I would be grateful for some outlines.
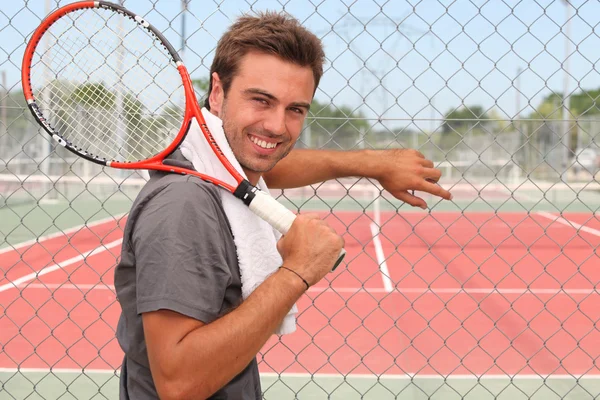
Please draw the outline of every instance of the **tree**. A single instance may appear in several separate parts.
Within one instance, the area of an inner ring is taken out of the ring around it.
[[[28,146],[35,142],[31,137],[37,135],[37,131],[30,129],[37,125],[28,109],[22,90],[17,90],[13,91],[2,91],[0,95],[2,98],[0,104],[4,108],[0,114],[0,164],[7,162]],[[30,156],[37,157],[37,154],[30,153]]]
[[[580,92],[569,96],[569,118],[580,118],[580,117],[600,114],[600,108],[598,103],[600,102],[600,88],[593,90],[583,90]],[[562,103],[563,99],[562,93],[557,93],[553,92],[545,97],[535,111],[530,115],[533,118],[541,116],[546,119],[562,119],[563,110],[564,108]]]
[[[157,133],[148,126],[146,119],[146,110],[143,104],[131,93],[126,93],[123,97],[122,103],[126,126],[126,133],[125,137],[126,147],[122,154],[129,160],[136,160],[149,157],[150,155],[158,153],[161,149],[157,149],[157,146],[150,148],[146,146],[142,148],[141,143],[143,138],[148,135],[155,136]],[[145,138],[145,143],[151,142]]]
[[[203,106],[205,100],[208,95],[210,81],[208,77],[204,78],[200,78],[192,79],[192,84],[195,90],[198,101],[201,106]]]
[[[556,121],[562,120],[564,110],[562,93],[557,93],[553,92],[545,97],[535,110],[529,117],[533,119],[541,117],[555,122],[545,121],[542,128],[536,126],[533,130],[542,142],[547,142],[550,147],[558,140],[562,140],[563,132],[569,132],[568,146],[574,153],[577,149],[578,145],[578,136],[589,137],[590,133],[581,123],[571,121],[567,122],[568,128]],[[600,88],[591,90],[583,90],[569,96],[569,115],[567,115],[567,120],[579,119],[600,114],[600,108],[598,103],[600,100]],[[596,135],[593,131],[591,134]]]
[[[72,94],[72,101],[76,103],[83,104],[102,109],[108,109],[114,106],[115,104],[116,95],[107,89],[103,83],[87,83],[77,87]]]
[[[311,147],[320,147],[349,149],[355,147],[360,140],[361,134],[364,135],[370,128],[369,124],[361,112],[357,112],[346,106],[336,106],[332,104],[321,103],[316,100],[313,100],[307,122],[309,126],[311,138],[310,143]]]
[[[451,110],[446,113],[444,117],[444,123],[442,127],[442,134],[448,134],[454,132],[462,134],[477,127],[481,122],[482,119],[486,119],[488,118],[482,106],[476,105],[474,106],[467,106]]]
[[[208,92],[210,81],[208,77],[204,77],[206,78],[200,78],[192,79],[192,84],[196,90],[204,94]]]
[[[1,129],[3,134],[5,129],[11,132],[11,136],[15,138],[19,137],[30,125],[34,120],[29,111],[22,90],[11,92],[5,92],[0,95],[3,97],[3,105],[5,108],[3,117],[6,117],[6,121],[2,121]],[[16,134],[17,130],[21,134]]]
[[[76,87],[71,92],[68,100],[70,113],[59,120],[66,122],[67,127],[64,131],[67,139],[71,139],[76,144],[84,137],[88,144],[86,150],[96,156],[112,159],[116,159],[114,151],[120,150],[113,139],[119,116],[114,115],[114,108],[118,97],[102,83],[86,83]],[[66,90],[60,90],[59,93],[70,93]]]
[[[474,105],[454,109],[449,111],[445,114],[438,145],[441,149],[449,149],[453,147],[463,140],[468,135],[479,135],[489,133],[491,128],[487,126],[490,122],[489,117],[482,106]]]
[[[600,88],[593,90],[587,91],[583,91],[578,94],[572,95],[570,99],[570,109],[573,115],[576,117],[600,114],[600,108],[598,103],[600,102]]]
[[[77,111],[69,117],[74,120],[67,123],[68,129],[85,130],[88,139],[94,138],[91,142],[88,151],[97,156],[124,161],[134,161],[154,155],[164,147],[163,133],[155,128],[149,121],[148,110],[135,93],[124,91],[120,93],[110,89],[102,83],[87,83],[78,86],[71,91],[70,100],[71,106],[65,109]],[[61,93],[69,92],[61,89]]]
[[[562,94],[553,92],[544,98],[536,110],[531,113],[530,118],[532,119],[536,119],[541,117],[545,119],[562,119],[563,108],[562,105]]]

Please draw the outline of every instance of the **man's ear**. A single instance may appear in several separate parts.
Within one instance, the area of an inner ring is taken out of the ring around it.
[[[212,81],[212,89],[209,97],[210,111],[218,117],[220,116],[222,109],[224,98],[224,92],[221,80],[216,72],[213,72],[211,77]]]

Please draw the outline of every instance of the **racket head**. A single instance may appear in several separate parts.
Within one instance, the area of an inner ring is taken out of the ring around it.
[[[144,168],[143,164],[164,159],[182,142],[189,127],[194,105],[199,110],[189,76],[175,49],[157,29],[141,17],[118,5],[103,1],[80,1],[60,8],[49,15],[34,32],[25,52],[22,65],[22,79],[23,91],[29,107],[36,120],[58,143],[79,156],[99,164],[120,168]]]

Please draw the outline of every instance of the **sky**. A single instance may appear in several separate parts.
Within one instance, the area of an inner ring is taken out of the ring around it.
[[[316,95],[317,100],[358,110],[373,121],[386,118],[390,126],[403,126],[412,121],[422,129],[435,128],[446,112],[462,105],[479,105],[503,120],[531,114],[545,96],[553,92],[561,93],[566,83],[567,93],[600,87],[600,75],[597,67],[600,44],[600,0],[572,1],[568,7],[565,0],[487,0],[425,0],[421,1],[381,0],[290,0],[222,1],[190,0],[185,20],[186,42],[184,60],[193,78],[207,77],[218,39],[235,18],[245,12],[265,10],[286,10],[322,39],[327,56],[326,71]],[[6,71],[8,90],[19,90],[21,59],[29,36],[45,15],[49,2],[51,10],[70,1],[44,0],[0,0],[0,71]],[[182,49],[181,0],[125,0],[124,5],[160,29],[178,50]],[[569,54],[566,58],[567,9],[570,14]]]

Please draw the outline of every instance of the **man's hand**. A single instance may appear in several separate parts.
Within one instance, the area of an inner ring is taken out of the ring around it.
[[[329,225],[316,214],[298,215],[287,234],[278,241],[277,248],[282,257],[285,267],[293,270],[306,280],[310,286],[314,285],[330,272],[337,259],[344,244],[344,240]]]
[[[411,205],[425,209],[428,205],[422,198],[415,196],[409,192],[415,190],[429,193],[448,200],[452,198],[451,193],[440,186],[436,184],[439,180],[441,176],[441,170],[434,168],[433,162],[427,159],[418,151],[410,149],[391,149],[376,152],[378,158],[370,163],[373,167],[374,172],[371,177],[378,180],[382,187],[397,198]]]

